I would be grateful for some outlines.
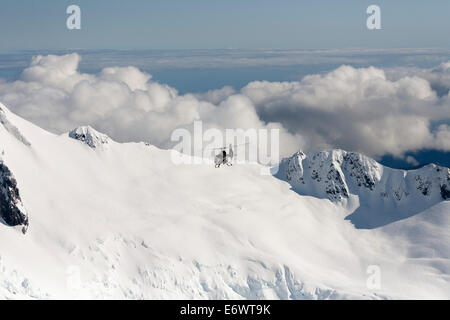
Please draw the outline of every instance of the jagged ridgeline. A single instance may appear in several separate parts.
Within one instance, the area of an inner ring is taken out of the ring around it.
[[[324,150],[308,156],[302,152],[298,152],[291,157],[283,160],[277,177],[290,183],[293,190],[302,195],[306,195],[328,199],[332,202],[349,207],[353,213],[347,217],[359,228],[372,228],[377,227],[412,216],[442,201],[450,199],[450,169],[439,165],[431,164],[415,170],[399,170],[386,167],[372,159],[359,153],[340,150]]]
[[[282,160],[280,173],[282,178],[290,182],[294,189],[306,194],[326,198],[334,202],[346,199],[352,194],[369,194],[373,196],[399,202],[422,196],[426,199],[445,200],[450,199],[450,169],[439,165],[431,164],[415,170],[402,170],[385,167],[374,160],[359,153],[340,150],[324,150],[308,156],[302,152],[297,152],[292,157]]]

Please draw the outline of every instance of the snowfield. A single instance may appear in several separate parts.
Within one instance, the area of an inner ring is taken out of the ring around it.
[[[339,150],[324,151],[310,157],[300,153],[283,161],[277,176],[263,176],[259,164],[247,164],[215,169],[213,165],[175,165],[171,160],[171,152],[143,143],[118,143],[89,127],[81,127],[62,135],[54,135],[13,114],[0,103],[0,158],[15,178],[21,196],[17,203],[30,223],[24,235],[21,225],[13,227],[0,222],[0,298],[74,299],[167,299],[405,299],[409,298],[450,299],[450,202],[446,200],[449,172],[446,167],[428,166],[413,172],[389,169],[364,156]],[[367,285],[372,265],[380,269],[380,288]],[[3,188],[3,196],[9,191]]]

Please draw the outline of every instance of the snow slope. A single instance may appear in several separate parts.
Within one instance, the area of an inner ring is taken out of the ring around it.
[[[49,133],[13,114],[0,104],[0,152],[3,161],[15,178],[23,206],[28,215],[29,223],[28,231],[23,235],[21,228],[0,224],[0,298],[153,298],[247,299],[272,298],[280,299],[405,298],[450,298],[450,202],[439,199],[433,185],[430,199],[422,210],[373,228],[360,228],[347,218],[361,208],[359,203],[382,211],[384,200],[364,196],[369,190],[358,193],[346,175],[348,198],[330,200],[316,185],[304,190],[278,177],[261,175],[261,165],[247,164],[215,169],[213,165],[174,165],[171,160],[171,151],[162,150],[144,143],[118,143],[89,127],[81,127],[60,136]],[[367,288],[367,267],[377,264],[381,271],[381,288]],[[377,179],[375,193],[394,184],[383,181],[385,168],[374,165],[373,177]],[[421,197],[410,203],[412,207],[424,201]],[[367,224],[367,212],[359,219]],[[344,152],[332,151],[339,158]],[[280,174],[286,173],[283,162]]]

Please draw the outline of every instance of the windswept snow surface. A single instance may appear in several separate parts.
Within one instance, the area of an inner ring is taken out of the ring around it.
[[[352,195],[352,205],[322,197],[304,195],[289,183],[273,176],[260,175],[261,165],[247,164],[215,169],[213,165],[176,165],[171,160],[171,151],[162,150],[144,143],[119,144],[107,137],[107,147],[94,148],[84,139],[73,139],[67,134],[53,135],[18,117],[0,104],[3,113],[0,128],[0,151],[4,162],[15,176],[23,204],[28,214],[29,227],[25,236],[19,228],[0,224],[0,298],[106,298],[267,299],[309,299],[450,298],[450,203],[446,201],[431,202],[420,212],[375,228],[365,229],[357,228],[348,218],[365,200]],[[373,265],[380,267],[380,288],[367,287],[367,268]],[[106,138],[88,128],[93,138]]]

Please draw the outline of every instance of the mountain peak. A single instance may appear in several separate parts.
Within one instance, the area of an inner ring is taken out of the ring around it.
[[[438,183],[436,190],[450,188],[450,169],[439,165],[431,164],[415,170],[408,170],[394,169],[386,167],[369,157],[356,152],[349,152],[338,149],[330,149],[316,152],[311,155],[307,155],[302,152],[297,152],[292,156],[282,160],[280,173],[282,178],[291,183],[294,187],[302,189],[300,186],[310,184],[316,185],[315,191],[319,192],[322,187],[325,192],[320,195],[326,197],[333,201],[348,198],[348,194],[351,188],[355,194],[359,194],[361,190],[356,190],[360,188],[368,189],[365,191],[374,191],[379,189],[384,184],[389,182],[391,190],[394,185],[413,185],[422,191],[423,196],[430,195],[426,191],[421,189],[424,186],[419,181],[429,181],[424,184]],[[416,182],[412,184],[408,182],[411,177]],[[442,196],[445,200],[447,197]]]
[[[373,159],[355,152],[349,152],[338,149],[330,149],[316,152],[309,156],[302,152],[298,152],[291,157],[283,160],[281,164],[282,169],[281,174],[283,179],[289,182],[297,189],[303,189],[313,185],[313,190],[309,190],[313,195],[328,198],[332,201],[339,201],[349,197],[350,190],[348,184],[350,180],[359,187],[364,186],[372,191],[379,180],[380,182],[383,167]]]
[[[415,212],[414,208],[429,207],[441,201],[450,199],[450,169],[445,167],[432,164],[415,170],[404,170],[388,168],[369,157],[356,152],[349,152],[337,149],[316,152],[309,156],[302,153],[297,153],[290,157],[282,160],[277,177],[288,182],[296,193],[322,198],[327,198],[334,203],[352,203],[355,199],[360,205],[365,207],[367,212],[373,211],[373,213],[387,209],[399,212],[404,209],[406,215]]]
[[[106,144],[110,143],[110,138],[106,135],[95,130],[91,126],[87,125],[88,126],[80,126],[76,128],[69,132],[69,137],[74,139],[79,140],[85,143],[90,147],[94,149]]]

